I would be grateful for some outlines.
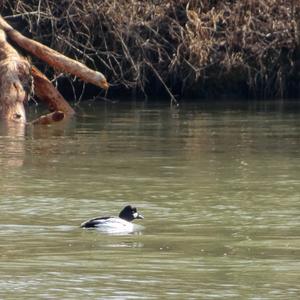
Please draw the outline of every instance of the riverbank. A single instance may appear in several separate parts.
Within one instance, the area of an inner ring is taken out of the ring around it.
[[[40,1],[12,1],[4,0],[0,11],[3,16],[18,29],[23,29],[23,33],[67,55],[75,58],[105,73],[111,84],[110,94],[119,95],[153,95],[204,98],[216,98],[230,96],[249,98],[256,97],[261,98],[300,97],[300,4],[296,1],[271,0],[211,1],[176,1],[101,1],[97,0],[79,1],[69,1],[59,2],[50,0]],[[82,85],[78,83],[74,87],[81,93]],[[60,78],[64,82],[74,83],[66,78]],[[88,88],[87,94],[93,94],[93,88]],[[49,74],[55,79],[57,74]]]

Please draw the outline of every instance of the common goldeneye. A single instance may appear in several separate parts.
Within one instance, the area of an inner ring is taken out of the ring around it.
[[[88,220],[82,223],[80,227],[85,228],[91,229],[92,228],[101,230],[110,233],[128,233],[136,231],[136,229],[141,229],[142,226],[139,226],[132,223],[131,222],[136,219],[143,219],[144,217],[138,213],[136,208],[129,205],[124,207],[120,213],[118,217],[99,217]]]

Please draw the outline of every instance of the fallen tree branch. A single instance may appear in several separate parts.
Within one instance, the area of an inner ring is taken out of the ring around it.
[[[73,115],[76,113],[73,109],[63,97],[60,93],[52,84],[48,78],[35,67],[32,65],[31,72],[34,79],[34,92],[37,97],[48,105],[50,111],[61,111],[67,115]]]
[[[48,125],[56,122],[61,121],[65,118],[65,116],[64,112],[60,111],[57,111],[41,116],[37,119],[31,122],[32,125]]]
[[[30,39],[24,36],[12,27],[0,16],[0,28],[5,31],[9,38],[19,45],[22,48],[26,50],[35,56],[39,58],[51,66],[63,72],[72,74],[72,75],[76,76],[86,82],[91,83],[104,89],[108,89],[109,85],[105,77],[101,72],[95,71],[89,68],[83,64],[67,57],[48,47],[36,41]]]

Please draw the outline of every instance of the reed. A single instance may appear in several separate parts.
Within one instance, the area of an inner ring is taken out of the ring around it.
[[[247,0],[233,1],[205,0],[201,1],[191,0],[165,0],[149,1],[127,0],[67,0],[63,1],[49,0],[3,0],[0,11],[9,21],[25,25],[24,30],[34,38],[63,53],[100,70],[104,70],[112,86],[111,90],[118,92],[127,90],[132,93],[157,94],[164,92],[174,100],[175,96],[218,97],[230,94],[247,97],[294,97],[300,95],[299,81],[300,77],[300,3],[296,0]]]

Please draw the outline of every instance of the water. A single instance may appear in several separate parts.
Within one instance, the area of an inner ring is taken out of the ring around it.
[[[287,104],[229,105],[184,105],[178,110],[162,105],[101,103],[82,107],[77,118],[67,123],[49,127],[22,128],[0,125],[0,299],[132,299],[296,299],[300,294],[300,203],[300,106]],[[110,235],[79,228],[80,223],[95,216],[118,214],[125,204],[134,204],[146,219],[136,222],[146,227],[141,233],[125,235]]]

